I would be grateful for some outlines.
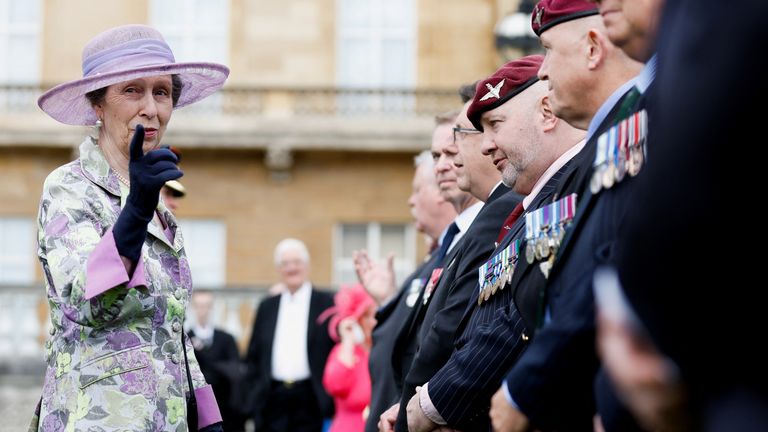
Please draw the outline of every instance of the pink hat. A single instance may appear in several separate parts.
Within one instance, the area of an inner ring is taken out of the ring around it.
[[[44,93],[38,100],[39,107],[56,120],[66,124],[77,125],[91,125],[96,123],[97,117],[85,94],[114,84],[143,77],[163,75],[178,75],[182,82],[182,90],[176,108],[186,106],[207,97],[222,87],[229,73],[229,69],[222,64],[200,62],[188,63],[177,63],[170,48],[156,29],[143,25],[126,25],[110,29],[94,37],[83,49],[82,64],[83,78],[58,85]]]
[[[337,330],[338,325],[343,319],[351,317],[357,320],[372,306],[376,303],[360,283],[349,285],[342,285],[338,292],[334,295],[334,306],[324,311],[318,318],[317,322],[322,322],[331,316],[328,326],[329,335],[336,341],[339,341]]]

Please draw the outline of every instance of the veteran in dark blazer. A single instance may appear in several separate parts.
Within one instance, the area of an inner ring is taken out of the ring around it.
[[[378,431],[379,416],[399,399],[400,389],[395,381],[392,363],[392,355],[395,339],[417,301],[422,287],[436,265],[437,255],[432,252],[415,271],[407,277],[394,297],[377,299],[382,303],[376,315],[377,323],[373,331],[369,365],[372,384],[372,392],[369,412],[365,428],[366,432]],[[434,162],[429,151],[424,151],[415,158],[416,170],[413,181],[413,190],[408,202],[418,230],[434,240],[436,251],[441,234],[457,215],[453,206],[441,197],[437,184],[434,171]],[[384,269],[372,269],[379,264],[367,262],[367,256],[356,254],[355,259],[356,268],[360,280],[370,293],[371,287],[365,286],[382,282],[371,280],[380,276]],[[394,285],[394,270],[390,269],[387,283]]]
[[[275,251],[275,262],[282,282],[286,288],[281,294],[263,300],[259,305],[245,361],[249,374],[249,383],[252,387],[247,403],[257,431],[321,431],[324,419],[333,417],[333,401],[323,388],[322,379],[327,358],[334,344],[328,333],[327,323],[317,323],[319,315],[334,304],[332,294],[317,289],[308,281],[309,263],[309,253],[303,242],[295,239],[285,239],[278,244]]]
[[[554,186],[567,163],[581,148],[583,133],[553,116],[546,96],[547,87],[536,76],[544,57],[530,56],[507,63],[493,75],[479,84],[477,93],[468,110],[468,118],[477,129],[483,131],[483,152],[491,157],[504,182],[516,192],[528,196],[510,212],[497,236],[504,236],[503,241],[491,256],[507,247],[524,232],[524,209],[530,210],[551,200]],[[503,371],[497,366],[516,358],[524,348],[526,326],[512,302],[513,287],[481,294],[478,275],[457,333],[456,349],[446,364],[409,401],[407,411],[409,430],[428,431],[442,425],[463,430],[489,430],[487,413],[491,396],[501,381]],[[503,325],[491,328],[498,321]]]
[[[458,148],[453,138],[457,112],[449,116],[440,116],[451,121],[439,124],[435,131],[431,148],[431,153],[435,163],[434,172],[443,198],[452,204],[457,214],[454,220],[440,236],[440,246],[434,253],[435,265],[419,295],[419,301],[423,302],[426,291],[433,291],[444,268],[446,258],[460,242],[483,207],[484,203],[471,194],[459,188],[458,166],[453,163],[458,153]],[[399,409],[399,396],[402,392],[403,377],[407,374],[415,352],[415,340],[405,344],[400,343],[393,353],[392,363],[398,388],[398,396],[393,400],[392,404],[380,417],[381,424],[386,428],[394,428]],[[411,320],[403,320],[397,335],[410,328]]]
[[[674,377],[687,391],[686,408],[675,412],[687,418],[691,430],[768,430],[768,388],[763,371],[767,356],[753,347],[763,328],[763,305],[740,295],[723,295],[722,286],[749,286],[760,271],[761,254],[749,252],[749,243],[741,243],[737,273],[728,265],[701,266],[711,260],[711,236],[701,235],[711,230],[714,218],[697,215],[720,214],[718,210],[735,189],[750,196],[760,195],[761,182],[743,182],[742,177],[729,172],[755,172],[762,163],[761,158],[746,158],[729,150],[728,142],[753,142],[759,131],[742,125],[765,116],[766,106],[753,107],[738,103],[737,80],[730,79],[756,67],[764,60],[753,54],[755,47],[764,45],[768,36],[763,20],[768,4],[756,1],[739,2],[737,19],[719,25],[716,38],[710,30],[712,24],[734,9],[734,5],[711,2],[668,1],[658,47],[659,72],[647,106],[653,126],[649,131],[650,162],[638,178],[615,248],[623,291],[636,318],[628,337],[645,339],[643,345],[676,366]],[[613,373],[611,378],[623,383],[623,398],[637,402],[636,392],[647,392],[647,388],[627,388],[627,373]],[[638,419],[670,422],[670,416],[634,406]],[[749,96],[763,99],[768,92],[767,85],[750,86]],[[598,334],[605,336],[606,309],[602,307]],[[713,341],[728,340],[728,349],[713,349]],[[606,288],[595,279],[595,294]],[[604,355],[604,366],[610,370],[611,356]],[[723,322],[738,322],[738,331],[731,327]],[[723,83],[706,89],[709,82]],[[762,247],[753,242],[753,252]],[[643,40],[641,34],[631,38]]]
[[[597,160],[614,160],[615,153],[607,157],[613,137],[624,136],[617,132],[629,130],[627,122],[619,130],[615,125],[635,110],[638,102],[638,79],[633,79],[624,84],[619,82],[638,71],[636,62],[603,36],[608,57],[604,63],[602,79],[566,88],[552,99],[560,99],[562,110],[557,112],[565,119],[576,123],[581,118],[588,120],[588,138],[584,154],[591,156],[580,159],[577,189],[579,201],[573,222],[568,226],[561,244],[550,261],[552,267],[538,307],[540,319],[536,328],[544,326],[536,335],[530,347],[511,371],[494,399],[494,425],[506,431],[505,422],[514,417],[525,417],[521,424],[530,423],[533,427],[545,430],[591,430],[596,409],[594,383],[599,365],[594,344],[594,309],[590,286],[595,267],[610,256],[610,246],[623,212],[623,203],[617,201],[595,212],[595,204],[603,188],[622,189],[621,180],[630,179],[635,173],[612,171],[617,165],[613,162],[594,167]],[[572,40],[588,30],[598,35],[607,35],[601,19],[594,12],[595,4],[585,0],[562,2],[543,0],[537,6],[545,17],[541,25],[532,25],[544,44],[552,50],[562,50],[566,39]],[[583,104],[567,105],[567,95],[583,92],[585,88],[593,93],[600,109],[590,110]],[[622,144],[628,152],[627,143],[636,143],[647,128],[647,123],[636,117],[631,129],[635,132]],[[551,81],[554,89],[562,79],[552,62],[541,67],[540,76]],[[583,10],[584,15],[574,15],[570,21],[555,20],[557,14],[574,13],[573,10]],[[566,56],[581,56],[580,50],[573,49]],[[563,9],[566,2],[570,9]]]
[[[419,302],[409,318],[409,323],[399,337],[397,347],[401,350],[414,350],[414,356],[404,378],[398,421],[395,430],[407,431],[406,406],[416,387],[428,381],[435,372],[447,361],[452,351],[457,328],[468,302],[477,279],[477,268],[486,260],[493,249],[505,218],[522,200],[521,196],[513,192],[501,182],[501,175],[493,166],[490,158],[481,153],[482,134],[474,128],[467,118],[468,100],[457,118],[454,130],[455,142],[458,152],[454,159],[457,170],[457,182],[460,189],[470,193],[485,204],[472,223],[466,233],[444,260],[444,269],[431,292],[422,291]],[[395,354],[393,361],[402,357]],[[473,84],[471,96],[475,93]]]
[[[751,80],[746,93],[741,91],[743,78],[764,67],[765,57],[757,52],[768,43],[768,27],[765,23],[768,2],[754,0],[727,3],[708,0],[669,0],[659,43],[659,66],[655,106],[659,107],[649,136],[653,159],[649,161],[645,177],[639,177],[638,195],[631,205],[618,244],[618,268],[624,291],[655,345],[678,365],[680,376],[689,388],[689,410],[697,430],[768,431],[768,386],[765,373],[766,351],[758,348],[765,333],[765,304],[758,300],[763,284],[753,282],[764,274],[764,243],[759,241],[726,241],[712,254],[713,227],[730,227],[739,216],[730,215],[733,194],[758,198],[764,194],[765,182],[748,180],[765,168],[764,148],[753,154],[735,151],[730,143],[761,142],[762,128],[744,126],[761,123],[768,113],[768,104],[742,104],[744,94],[763,102],[768,96],[768,83],[763,79]],[[732,14],[735,20],[722,19]],[[659,222],[668,228],[659,230]]]

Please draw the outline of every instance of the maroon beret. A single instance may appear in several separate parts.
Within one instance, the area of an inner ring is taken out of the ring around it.
[[[467,111],[467,117],[477,130],[483,131],[480,120],[483,113],[499,107],[510,99],[538,81],[537,74],[545,57],[538,55],[532,55],[508,62],[488,78],[478,82],[475,95]]]
[[[558,24],[575,19],[595,15],[599,13],[598,7],[594,2],[586,0],[541,0],[535,7],[532,14],[532,28],[535,33],[540,36],[542,32]]]

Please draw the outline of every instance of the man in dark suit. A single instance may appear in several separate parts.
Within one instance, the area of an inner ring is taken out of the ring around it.
[[[637,116],[631,126],[636,134],[627,133],[627,124],[615,125],[632,114],[644,88],[634,79],[631,91],[622,96],[615,91],[596,112],[582,111],[580,116],[590,119],[590,131],[587,147],[604,142],[581,169],[590,186],[581,185],[577,212],[557,252],[539,307],[541,329],[526,352],[508,375],[502,388],[494,398],[492,414],[494,426],[501,430],[522,430],[530,425],[545,430],[570,430],[591,429],[596,411],[594,385],[598,365],[594,342],[594,314],[591,286],[592,274],[598,263],[608,258],[612,241],[616,234],[624,207],[621,201],[606,202],[600,205],[604,195],[623,189],[636,172],[629,173],[624,158],[617,159],[617,148],[643,151],[640,139],[648,125]],[[594,10],[595,4],[582,0],[563,1],[542,0],[535,9],[544,17],[542,25],[533,24],[553,61],[565,53],[573,40],[584,34],[584,28],[593,27],[589,32],[607,39],[602,19],[593,15],[546,26],[547,18],[566,7]],[[567,96],[585,91],[583,84],[563,85],[562,77],[556,75],[553,64],[543,66],[540,75],[552,81],[552,88],[560,88],[562,93],[553,95],[553,99],[567,100]],[[583,105],[573,103],[570,110],[559,111],[569,121]],[[610,92],[616,89],[597,82],[595,88]],[[594,170],[595,160],[610,161]],[[569,55],[581,55],[581,50],[573,48]],[[623,69],[623,76],[634,71],[631,67]],[[613,48],[626,58],[626,53]]]
[[[447,256],[461,240],[482,208],[484,204],[471,194],[458,188],[457,169],[453,163],[453,159],[458,151],[453,141],[453,131],[457,113],[450,116],[443,116],[447,121],[439,123],[434,133],[431,149],[434,162],[434,173],[440,189],[441,196],[454,207],[457,214],[455,219],[440,236],[439,241],[440,245],[433,255],[434,262],[425,284],[418,293],[418,301],[423,301],[423,290],[434,289],[437,277],[442,272]],[[411,343],[394,351],[390,357],[398,395],[390,401],[390,405],[397,403],[402,393],[402,379],[410,366],[416,348]],[[391,430],[397,417],[397,406],[393,405],[379,417],[381,426],[384,430]],[[402,319],[395,330],[395,336],[399,335],[410,326],[411,321],[407,319]]]
[[[359,279],[380,305],[376,315],[377,323],[373,331],[369,365],[372,387],[368,418],[366,420],[366,432],[374,432],[378,430],[379,417],[399,396],[399,389],[395,382],[391,358],[395,339],[400,328],[416,304],[421,289],[434,268],[437,255],[432,252],[412,274],[408,276],[394,296],[385,294],[375,295],[377,293],[391,293],[394,289],[394,270],[391,264],[391,257],[386,268],[373,261],[364,252],[355,253],[355,264]],[[456,216],[453,206],[440,195],[434,172],[434,162],[429,151],[424,151],[415,158],[416,168],[413,181],[413,190],[408,202],[418,230],[430,238],[437,247],[441,235]]]
[[[468,118],[477,129],[483,131],[483,152],[491,157],[504,182],[516,192],[528,196],[508,216],[504,224],[511,228],[501,230],[503,239],[491,257],[504,251],[525,233],[523,211],[530,211],[551,200],[555,185],[568,162],[581,148],[583,133],[555,117],[546,96],[547,86],[536,77],[543,58],[539,56],[529,56],[508,63],[478,86],[479,90],[468,110]],[[448,361],[408,402],[407,412],[409,431],[434,431],[440,424],[466,431],[489,430],[487,412],[491,395],[501,381],[503,364],[517,357],[524,347],[525,326],[515,306],[510,306],[515,288],[515,279],[510,286],[504,277],[504,289],[480,292],[479,275],[457,333],[456,348]]]
[[[639,179],[616,245],[617,267],[624,293],[655,347],[677,364],[680,378],[688,389],[692,430],[721,431],[768,431],[768,385],[764,368],[768,361],[764,350],[758,348],[764,338],[765,307],[758,294],[764,261],[763,241],[720,241],[716,238],[737,239],[739,235],[711,235],[721,227],[734,226],[740,206],[737,196],[760,197],[764,191],[764,181],[756,180],[764,166],[764,151],[762,145],[747,153],[733,149],[733,144],[761,142],[762,129],[748,126],[762,123],[768,114],[766,103],[743,104],[744,96],[756,101],[766,101],[768,84],[765,79],[748,79],[766,66],[762,48],[768,44],[768,29],[763,18],[768,14],[768,2],[756,0],[731,3],[708,0],[668,0],[659,41],[659,66],[649,142],[651,160]],[[718,246],[712,251],[713,239]]]
[[[466,233],[444,260],[444,269],[437,282],[422,293],[421,298],[398,339],[394,360],[403,358],[397,351],[411,351],[412,360],[408,368],[400,367],[405,372],[396,431],[407,431],[406,405],[416,388],[429,380],[432,376],[450,357],[456,330],[470,298],[477,279],[477,270],[492,251],[505,218],[523,198],[501,183],[501,174],[494,168],[491,160],[481,153],[482,134],[472,126],[465,114],[472,100],[468,100],[456,120],[454,131],[454,144],[456,151],[453,162],[456,167],[457,183],[460,189],[471,194],[485,204],[472,223]],[[471,84],[470,91],[461,92],[474,97],[476,84]]]
[[[316,290],[308,281],[309,267],[309,253],[303,242],[295,239],[285,239],[278,244],[275,250],[275,262],[281,281],[287,287],[281,294],[262,301],[258,309],[246,358],[246,363],[253,388],[249,402],[257,431],[275,431],[318,432],[322,430],[323,420],[332,417],[334,409],[332,400],[323,389],[322,381],[326,360],[334,344],[328,333],[327,324],[317,323],[318,316],[334,304],[332,294]]]
[[[196,291],[192,297],[191,304],[194,315],[194,321],[188,333],[189,338],[194,348],[196,357],[207,382],[211,384],[222,414],[223,430],[230,432],[244,431],[244,420],[233,403],[233,395],[239,394],[239,384],[242,378],[240,374],[240,357],[234,337],[226,332],[214,327],[211,314],[213,310],[214,296],[211,292]]]

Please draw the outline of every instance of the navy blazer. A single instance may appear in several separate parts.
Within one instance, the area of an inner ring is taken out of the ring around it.
[[[766,351],[757,348],[765,338],[765,303],[759,300],[763,294],[762,281],[765,266],[764,235],[742,237],[735,228],[743,218],[754,214],[741,197],[750,197],[753,203],[761,200],[765,192],[765,146],[748,144],[764,142],[762,126],[768,116],[768,103],[745,104],[741,95],[745,77],[765,68],[765,56],[754,54],[768,44],[768,1],[744,0],[734,4],[712,0],[667,0],[667,11],[661,28],[654,127],[650,130],[653,153],[644,177],[636,179],[640,183],[618,241],[618,268],[625,293],[656,346],[679,366],[681,377],[689,387],[689,404],[699,430],[768,431],[768,382],[765,366],[768,362]],[[768,81],[750,79],[746,93],[750,100],[768,101]],[[722,19],[736,7],[736,20]],[[721,235],[723,227],[732,234]],[[757,232],[763,231],[758,220]]]
[[[393,352],[396,338],[418,300],[421,288],[426,280],[430,275],[436,263],[436,256],[430,256],[405,280],[396,296],[386,304],[380,308],[376,315],[377,323],[372,333],[372,345],[369,358],[369,367],[372,389],[369,413],[365,428],[365,432],[378,432],[377,425],[380,415],[399,400],[401,390],[398,382],[396,382],[392,362]],[[411,288],[414,281],[420,288],[412,293]]]
[[[595,268],[611,259],[611,249],[625,214],[626,205],[631,196],[631,190],[634,180],[628,175],[614,187],[593,195],[588,189],[581,192],[576,215],[564,238],[548,280],[539,313],[549,312],[551,319],[536,335],[530,347],[510,372],[506,380],[511,396],[535,427],[544,430],[592,430],[595,407],[594,382],[599,365],[595,345],[595,316],[592,291],[592,279]],[[598,130],[603,132],[620,120],[609,115]],[[593,148],[601,133],[595,133],[587,144]],[[631,111],[638,111],[644,102],[641,97]],[[591,177],[592,170],[590,166],[582,165]],[[625,102],[623,96],[616,106]]]
[[[504,373],[526,347],[525,336],[527,329],[525,323],[515,305],[513,298],[519,286],[527,286],[531,280],[517,275],[525,266],[525,258],[521,257],[510,284],[495,294],[486,302],[478,306],[479,285],[476,273],[469,302],[461,321],[455,349],[447,363],[429,380],[429,395],[434,405],[450,426],[465,431],[487,431],[489,427],[488,411],[492,394],[498,389]],[[526,211],[532,211],[552,201],[558,183],[568,168],[567,163],[546,183]],[[515,240],[525,236],[525,214],[519,217],[499,245],[488,258],[500,252]],[[536,276],[538,271],[526,273]]]
[[[449,309],[445,311],[445,320],[436,329],[440,334],[438,343],[442,343],[446,336],[451,334],[465,307],[467,297],[461,298],[460,294],[454,293],[450,288],[450,283],[457,275],[471,271],[471,257],[491,253],[495,239],[490,232],[498,225],[497,234],[504,219],[514,206],[522,199],[518,194],[510,193],[510,189],[502,184],[494,190],[466,232],[440,263],[434,267],[445,268],[430,296],[425,295],[426,285],[422,287],[417,303],[398,334],[392,361],[398,383],[402,394],[403,390],[402,385],[411,369],[412,363],[421,344],[421,338],[426,337],[425,333],[429,333],[429,327],[424,329],[422,324],[427,316],[432,323],[434,315],[444,307],[450,294],[451,304]],[[459,305],[458,316],[454,316],[456,305]],[[451,336],[448,343],[452,346],[453,337]]]
[[[510,190],[507,186],[500,185],[491,195],[461,240],[446,257],[444,270],[433,293],[425,301],[421,301],[410,318],[411,322],[408,332],[400,336],[403,344],[415,346],[415,355],[405,376],[401,398],[400,411],[395,429],[407,431],[406,407],[408,401],[415,392],[416,386],[422,385],[430,379],[450,357],[453,347],[456,331],[477,281],[478,269],[489,257],[495,246],[495,242],[506,218],[523,198]]]

